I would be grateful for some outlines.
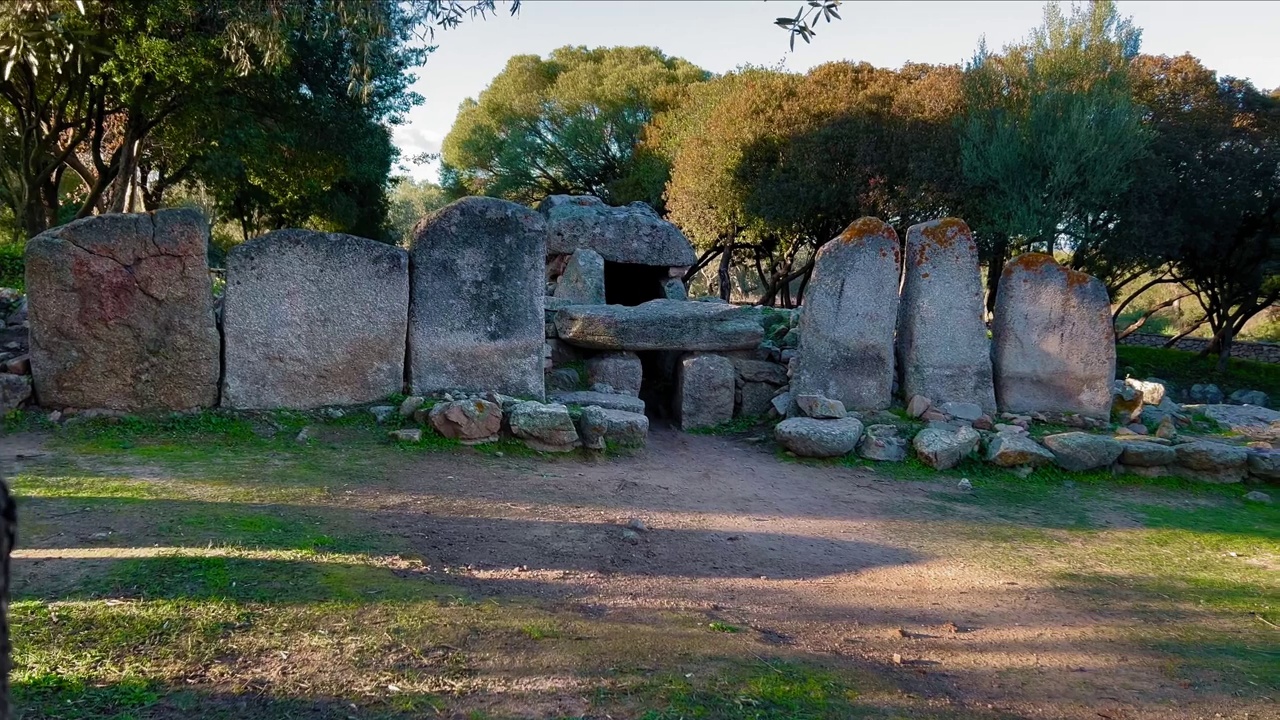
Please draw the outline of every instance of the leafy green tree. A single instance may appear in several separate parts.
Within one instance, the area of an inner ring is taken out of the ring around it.
[[[392,235],[401,246],[407,246],[412,239],[416,225],[426,216],[446,205],[448,200],[442,188],[436,184],[426,181],[416,181],[410,178],[393,178],[391,190],[389,194],[389,223]]]
[[[679,103],[688,86],[706,80],[709,74],[684,60],[669,57],[654,47],[585,48],[564,46],[545,59],[531,55],[514,56],[478,99],[465,101],[442,147],[442,183],[451,195],[487,195],[532,204],[552,194],[593,194],[613,203],[656,199],[634,195],[645,185],[631,180],[643,128],[655,115]]]

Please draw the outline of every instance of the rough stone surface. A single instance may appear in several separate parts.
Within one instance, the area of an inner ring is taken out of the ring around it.
[[[212,406],[217,402],[220,365],[220,340],[215,321],[212,292],[207,263],[208,225],[197,210],[176,209],[147,214],[115,214],[84,218],[42,233],[26,243],[25,260],[34,389],[41,405],[104,408],[126,411],[179,410]]]
[[[792,389],[798,394],[819,394],[841,401],[848,410],[877,410],[889,407],[894,381],[894,337],[897,318],[900,257],[898,238],[892,227],[874,218],[862,218],[852,223],[843,233],[819,249],[799,322],[800,338]]]
[[[899,435],[897,427],[889,424],[875,424],[867,427],[857,446],[857,452],[860,457],[877,461],[900,462],[905,460],[907,456],[907,441]]]
[[[741,389],[741,402],[738,412],[739,416],[757,417],[766,415],[772,406],[772,401],[778,387],[769,383],[757,382],[745,382]]]
[[[944,470],[953,467],[975,450],[980,439],[978,432],[967,426],[961,426],[954,429],[934,428],[927,428],[919,432],[912,441],[918,458],[926,465],[937,470]]]
[[[1054,461],[1054,454],[1024,434],[997,434],[988,441],[986,459],[993,464],[1002,467],[1030,466],[1037,467]]]
[[[778,394],[773,397],[771,401],[771,405],[774,411],[781,417],[788,417],[792,412],[794,405],[793,395],[789,390]]]
[[[1263,450],[1265,451],[1251,451],[1248,455],[1247,464],[1250,475],[1263,480],[1273,481],[1280,480],[1280,451]]]
[[[401,429],[389,432],[389,436],[394,440],[400,442],[411,442],[416,443],[421,441],[422,437],[422,431],[418,428],[411,428],[407,429]]]
[[[1154,378],[1148,378],[1145,380],[1140,380],[1132,378],[1126,378],[1125,383],[1136,390],[1142,395],[1144,404],[1149,405],[1160,405],[1164,399],[1167,393],[1167,385],[1164,381]]]
[[[713,426],[732,420],[734,407],[736,372],[729,358],[708,354],[694,354],[683,358],[679,365],[677,400],[681,428],[685,430]]]
[[[571,391],[577,388],[581,382],[581,378],[577,370],[573,368],[564,367],[555,369],[546,375],[546,384],[548,388],[555,390]]]
[[[757,347],[764,336],[757,309],[718,303],[690,302],[660,299],[634,306],[604,305],[576,305],[563,308],[556,313],[555,322],[559,338],[582,347],[611,350],[668,350],[705,351],[751,349]]]
[[[502,426],[503,413],[500,405],[485,399],[468,399],[439,403],[432,407],[428,415],[429,423],[444,437],[458,439],[465,444],[475,444],[496,441]]]
[[[976,403],[951,401],[944,403],[938,408],[945,414],[955,418],[972,422],[977,420],[983,416],[983,408]]]
[[[1253,439],[1268,440],[1280,440],[1280,411],[1257,406],[1245,405],[1209,404],[1211,405],[1191,406],[1186,409],[1191,412],[1200,412],[1210,419],[1234,432]]]
[[[1265,504],[1272,504],[1272,498],[1266,493],[1259,491],[1250,491],[1243,496],[1245,500]]]
[[[0,374],[0,416],[17,408],[29,399],[32,393],[32,384],[30,376],[7,374]]]
[[[611,385],[617,393],[638,396],[641,388],[643,373],[641,359],[633,352],[612,352],[602,354],[589,358],[586,362],[588,384],[604,383]]]
[[[909,400],[906,407],[906,411],[910,417],[917,418],[922,416],[925,412],[929,410],[932,404],[930,399],[919,395],[913,395]]]
[[[1204,404],[1220,404],[1224,402],[1224,397],[1223,393],[1219,387],[1213,384],[1193,384],[1188,393],[1188,399],[1191,403]]]
[[[603,449],[609,443],[624,447],[640,447],[646,444],[649,425],[648,418],[643,414],[590,406],[583,409],[579,425],[580,434],[585,446],[594,449]]]
[[[962,220],[947,218],[911,226],[908,230],[904,258],[904,276],[897,324],[897,359],[901,372],[901,391],[904,396],[925,395],[941,406],[953,402],[977,404],[983,411],[994,412],[996,408],[990,350],[985,319],[984,290],[980,275],[977,248],[968,226]]]
[[[1042,443],[1053,453],[1056,463],[1064,469],[1072,471],[1083,471],[1110,466],[1119,458],[1123,450],[1121,443],[1115,439],[1082,432],[1069,432],[1042,437]]]
[[[801,457],[837,457],[847,454],[855,449],[862,434],[862,423],[852,416],[839,419],[793,418],[782,421],[775,426],[775,439],[783,447]]]
[[[1244,447],[1203,440],[1175,445],[1177,465],[1192,470],[1216,472],[1224,470],[1237,469],[1245,465],[1248,459],[1248,450]]]
[[[450,204],[422,222],[411,246],[412,280],[409,310],[409,353],[411,386],[414,394],[428,394],[451,388],[541,398],[543,393],[545,221],[539,214],[517,204],[492,198],[469,197]]]
[[[999,283],[992,330],[996,396],[1001,409],[1010,412],[1074,412],[1094,418],[1105,418],[1109,415],[1115,371],[1115,344],[1109,297],[1104,285],[1094,277],[1060,266],[1048,255],[1027,252],[1005,265]]]
[[[1144,406],[1144,395],[1136,389],[1117,380],[1112,400],[1111,411],[1111,420],[1116,423],[1127,424],[1138,421],[1141,417]]]
[[[1269,396],[1264,392],[1256,390],[1237,390],[1230,395],[1227,399],[1227,403],[1238,405],[1251,405],[1263,407],[1267,407],[1270,403]]]
[[[800,411],[806,416],[817,419],[838,419],[846,416],[847,412],[843,404],[838,400],[834,400],[820,395],[808,394],[795,395],[795,402]]]
[[[1134,439],[1122,442],[1122,452],[1119,458],[1120,463],[1128,466],[1151,467],[1170,465],[1175,461],[1176,455],[1174,448],[1143,439]]]
[[[604,259],[595,251],[588,248],[580,248],[570,255],[564,271],[556,286],[554,296],[573,304],[604,304],[605,297]]]
[[[403,384],[409,286],[409,259],[406,251],[377,241],[342,234],[282,229],[235,247],[226,257],[227,282],[223,305],[224,367],[222,406],[243,409],[310,409],[323,406],[363,404],[401,391]]]
[[[546,452],[569,452],[577,446],[579,438],[576,428],[566,406],[562,404],[547,404],[531,401],[516,404],[510,413],[510,426],[513,434],[524,441],[526,445],[536,450]]]
[[[732,357],[731,360],[741,379],[746,382],[758,382],[769,383],[775,386],[781,386],[790,383],[785,369],[782,365],[769,361]]]
[[[597,406],[606,409],[618,410],[643,414],[645,410],[645,402],[636,396],[613,393],[604,393],[589,391],[553,392],[550,397],[551,401],[565,405],[575,405],[580,407]]]
[[[687,289],[682,280],[678,278],[670,278],[661,284],[662,297],[666,299],[673,300],[684,301],[688,300]]]
[[[676,226],[664,220],[647,204],[638,201],[622,207],[611,207],[595,196],[554,195],[544,199],[537,209],[547,219],[547,254],[569,254],[580,248],[590,248],[610,262],[673,266],[690,266],[697,262],[693,247]]]

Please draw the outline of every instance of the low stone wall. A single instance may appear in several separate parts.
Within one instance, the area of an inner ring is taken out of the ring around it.
[[[1236,341],[1232,345],[1231,354],[1233,358],[1270,363],[1280,363],[1280,344],[1275,343]],[[1151,334],[1135,333],[1118,341],[1119,344],[1149,347],[1162,347],[1170,339],[1165,336]],[[1199,352],[1209,345],[1209,340],[1201,338],[1183,338],[1176,344],[1175,349],[1192,352]]]

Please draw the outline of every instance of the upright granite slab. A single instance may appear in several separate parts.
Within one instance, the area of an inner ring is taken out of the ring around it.
[[[182,410],[217,404],[220,346],[207,261],[208,225],[198,210],[176,209],[147,214],[113,214],[85,218],[42,233],[26,243],[25,258],[33,376],[38,402],[49,407],[106,408],[124,411]]]
[[[572,253],[567,260],[564,272],[560,277],[555,289],[554,297],[575,304],[605,304],[605,270],[603,258],[596,252],[588,248],[580,248]]]
[[[545,222],[540,214],[514,203],[493,198],[467,197],[451,204],[422,221],[409,251],[411,262],[411,293],[409,309],[409,349],[410,381],[414,394],[428,394],[446,390],[493,391],[508,395],[541,399],[544,393],[542,368],[545,330],[544,308]]]
[[[609,305],[576,305],[563,308],[556,313],[555,324],[559,338],[577,346],[594,349],[644,351],[653,350],[718,351],[756,348],[764,337],[759,308],[735,306],[723,303],[699,302],[659,299],[633,306]]]
[[[227,282],[223,311],[224,369],[222,406],[247,409],[289,408],[307,409],[328,405],[350,405],[373,401],[402,391],[409,294],[409,263],[406,251],[369,239],[342,234],[289,229],[270,233],[234,248],[226,258]]]
[[[569,254],[580,248],[591,248],[609,262],[680,267],[692,266],[696,261],[696,256],[690,243],[676,226],[664,220],[649,206],[642,202],[635,202],[623,207],[611,207],[595,196],[552,195],[543,200],[538,209],[547,219],[547,253],[552,254]]]
[[[815,394],[842,401],[846,408],[858,410],[886,409],[890,404],[894,370],[894,337],[899,299],[900,248],[895,230],[878,219],[866,217],[855,221],[840,235],[819,249],[800,320],[800,339],[792,385],[793,394]]]
[[[981,281],[976,244],[968,227],[961,219],[948,218],[911,226],[908,230],[904,258],[904,275],[897,326],[897,358],[901,372],[902,397],[924,396],[939,406],[949,402],[974,403],[990,414],[996,411],[990,348],[984,316],[983,286]]]
[[[1073,412],[1097,418],[1109,417],[1115,373],[1115,340],[1108,293],[1101,281],[1088,275],[1059,265],[1050,255],[1027,252],[1006,263],[999,282],[993,325],[993,366],[998,407],[1005,412]]]
[[[711,354],[696,353],[681,358],[678,381],[677,409],[680,420],[680,427],[684,430],[711,427],[730,421],[734,412],[736,372],[732,363],[727,357]]]

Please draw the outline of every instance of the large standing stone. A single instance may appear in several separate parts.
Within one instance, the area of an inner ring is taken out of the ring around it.
[[[1109,416],[1115,370],[1115,341],[1107,289],[1098,279],[1061,266],[1048,255],[1030,253],[1019,256],[1006,264],[999,282],[993,327],[993,355],[996,395],[1001,409],[1008,412],[1075,412],[1098,419]]]
[[[678,412],[682,429],[687,430],[714,426],[732,420],[734,407],[736,373],[731,361],[723,356],[704,354],[695,354],[682,358],[679,370]]]
[[[693,302],[659,299],[632,306],[608,305],[577,305],[563,308],[556,313],[555,322],[558,338],[582,347],[612,350],[664,350],[707,351],[752,349],[758,346],[763,337],[759,308],[741,307],[723,303]]]
[[[987,414],[996,411],[990,348],[984,316],[983,288],[978,262],[977,248],[968,226],[960,219],[946,218],[912,226],[908,231],[904,259],[904,276],[897,328],[897,358],[901,372],[901,391],[904,397],[923,395],[939,405],[952,402],[977,404]]]
[[[223,406],[237,408],[301,408],[368,403],[402,391],[409,288],[409,265],[406,251],[373,240],[341,234],[298,230],[275,231],[234,248],[226,259],[227,281],[223,313],[224,357]]]
[[[605,275],[604,261],[600,254],[588,248],[581,248],[574,251],[568,260],[564,271],[558,281],[554,294],[556,298],[575,304],[605,304]]]
[[[197,210],[176,209],[147,214],[115,214],[86,218],[46,231],[26,243],[26,285],[28,293],[32,364],[36,395],[42,405],[131,411],[174,410],[213,406],[217,401],[220,364],[220,343],[214,316],[212,288],[207,263],[208,225]]]
[[[678,228],[663,219],[649,206],[642,202],[635,202],[623,207],[611,207],[595,196],[554,195],[543,200],[538,209],[547,219],[547,252],[553,254],[569,254],[580,248],[589,248],[597,252],[607,261],[662,266],[692,266],[697,260],[691,245]]]
[[[597,355],[586,360],[587,380],[589,385],[600,383],[611,385],[616,392],[639,397],[643,376],[643,370],[640,358],[633,352],[614,352]]]
[[[412,280],[409,313],[409,356],[411,384],[414,394],[428,394],[449,389],[496,392],[523,397],[543,397],[545,223],[539,214],[512,202],[491,198],[469,197],[450,204],[422,222],[410,249]]]
[[[847,408],[856,410],[883,409],[890,405],[894,371],[894,336],[898,304],[900,253],[897,235],[890,226],[874,218],[862,218],[852,223],[841,235],[824,245],[818,252],[800,320],[801,335],[792,387],[794,394],[820,394],[841,401]]]

